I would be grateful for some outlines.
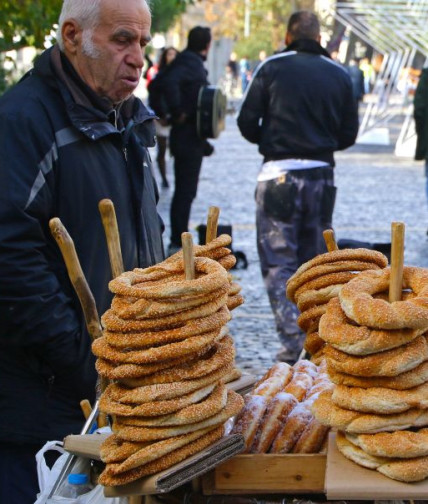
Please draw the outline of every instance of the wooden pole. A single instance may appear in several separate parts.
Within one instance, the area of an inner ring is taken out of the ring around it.
[[[220,211],[219,207],[211,206],[209,208],[207,221],[206,236],[206,243],[209,243],[217,237],[217,232],[219,215]]]
[[[404,242],[405,228],[404,223],[398,222],[393,222],[391,226],[391,242],[392,240],[391,257],[390,284],[389,289],[389,301],[390,303],[401,300],[402,295],[403,277],[404,251]]]
[[[104,199],[99,202],[99,210],[101,215],[102,221],[106,236],[108,250],[113,278],[115,278],[123,273],[124,269],[121,249],[120,238],[117,221],[114,205],[112,201],[108,199]]]
[[[94,298],[82,270],[75,248],[74,243],[59,218],[52,218],[49,222],[50,230],[60,249],[65,262],[68,274],[71,281],[80,301],[84,315],[87,328],[92,340],[102,336],[102,332],[99,317]]]
[[[195,271],[194,258],[193,241],[192,234],[188,232],[184,232],[181,236],[182,242],[183,255],[185,276],[186,280],[190,280],[195,279]]]
[[[338,246],[336,242],[334,231],[333,229],[323,230],[323,235],[327,248],[328,252],[335,251],[333,250],[338,250]]]
[[[83,399],[85,400],[80,401],[80,405],[83,413],[86,420],[88,419],[92,411],[92,408],[88,399]]]

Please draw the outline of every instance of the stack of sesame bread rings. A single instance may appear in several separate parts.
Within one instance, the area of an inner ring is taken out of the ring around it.
[[[92,348],[97,359],[96,366],[101,377],[110,381],[100,397],[100,410],[112,417],[112,434],[101,446],[101,459],[107,464],[98,481],[107,486],[122,485],[165,469],[208,447],[223,436],[225,422],[239,412],[244,404],[240,395],[227,388],[224,384],[239,377],[241,373],[235,367],[233,342],[227,330],[231,310],[243,303],[239,285],[233,282],[229,271],[234,265],[236,260],[227,246],[232,242],[230,236],[222,235],[203,246],[194,246],[195,280],[185,280],[182,251],[152,267],[125,272],[110,282],[109,287],[114,294],[111,308],[102,316],[103,336],[94,341]]]
[[[320,422],[337,430],[336,441],[338,449],[344,456],[365,467],[374,469],[392,479],[408,482],[419,481],[428,478],[428,269],[404,266],[403,271],[403,287],[401,300],[392,302],[388,301],[391,268],[375,269],[361,272],[340,288],[338,294],[329,301],[319,322],[318,334],[324,345],[323,350],[330,379],[335,385],[333,389],[322,392],[313,405],[313,413]]]
[[[319,325],[321,317],[326,311],[328,303],[332,298],[337,298],[342,286],[355,277],[359,272],[367,270],[380,270],[386,267],[389,260],[380,252],[363,248],[355,249],[334,250],[317,256],[300,266],[295,273],[288,281],[286,285],[286,297],[296,304],[300,312],[297,322],[298,326],[306,333],[304,347],[314,363],[320,364],[324,356],[325,342],[319,335]]]

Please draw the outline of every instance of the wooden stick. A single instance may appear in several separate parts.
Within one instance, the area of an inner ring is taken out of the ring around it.
[[[99,210],[101,215],[103,226],[105,231],[109,255],[113,278],[115,278],[123,273],[124,269],[121,249],[120,238],[117,221],[114,205],[112,201],[108,199],[104,199],[99,202]]]
[[[88,285],[80,264],[75,248],[74,243],[59,218],[52,218],[49,222],[51,233],[60,248],[67,270],[69,277],[78,296],[81,304],[84,315],[87,328],[90,335],[94,340],[102,335],[100,322],[94,298]]]
[[[390,303],[401,300],[402,295],[403,275],[404,253],[404,240],[405,228],[404,223],[398,222],[393,222],[391,226],[391,239],[392,243],[391,254],[391,270],[390,275],[389,298]]]
[[[213,206],[209,207],[207,223],[206,234],[206,243],[209,243],[217,237],[217,232],[219,215],[220,211],[219,207]]]
[[[193,241],[192,234],[188,232],[184,232],[181,236],[182,242],[183,255],[185,276],[186,280],[190,280],[195,279],[195,271],[194,258]]]
[[[334,231],[333,229],[323,230],[323,235],[327,248],[328,252],[335,251],[333,250],[338,250],[338,246],[336,242]]]
[[[86,420],[88,419],[92,411],[92,408],[88,399],[83,399],[85,400],[80,401],[80,405],[83,413]]]

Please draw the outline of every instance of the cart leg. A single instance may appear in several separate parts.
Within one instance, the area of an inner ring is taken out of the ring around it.
[[[128,497],[128,504],[145,504],[145,497],[143,496],[132,496]]]

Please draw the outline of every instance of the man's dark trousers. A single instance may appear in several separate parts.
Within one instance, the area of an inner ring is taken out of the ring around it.
[[[188,226],[191,210],[191,206],[193,201],[196,196],[200,170],[202,165],[204,140],[199,138],[194,124],[183,124],[185,125],[173,126],[170,139],[170,145],[171,153],[174,158],[175,189],[170,211],[171,235],[171,245],[181,247],[181,233],[188,231]]]

